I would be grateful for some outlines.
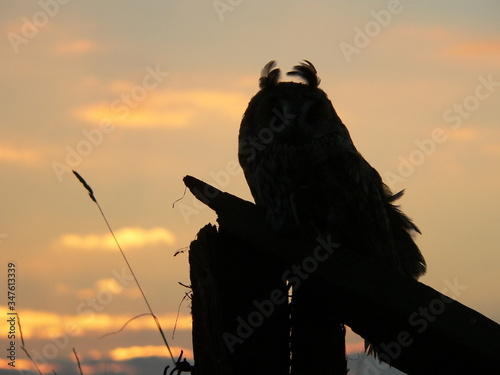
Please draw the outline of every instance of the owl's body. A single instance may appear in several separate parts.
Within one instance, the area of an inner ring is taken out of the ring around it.
[[[264,67],[260,81],[261,90],[252,98],[242,120],[239,137],[239,159],[256,204],[265,211],[268,223],[272,228],[285,234],[314,238],[328,235],[347,248],[356,251],[378,263],[382,263],[416,279],[425,272],[425,262],[412,237],[417,228],[393,203],[403,192],[393,195],[377,173],[355,148],[347,129],[338,116],[326,94],[318,88],[319,80],[311,63],[306,61],[287,74],[301,77],[306,83],[279,82],[280,72],[273,60]],[[292,374],[345,374],[344,326],[335,315],[334,303],[323,299],[325,284],[312,274],[292,295]],[[332,368],[332,363],[339,363],[338,368]]]
[[[306,234],[319,235],[330,235],[347,248],[354,250],[378,262],[384,263],[415,279],[425,272],[425,262],[412,237],[412,232],[418,232],[417,227],[392,203],[403,194],[393,195],[376,170],[372,168],[356,149],[345,126],[339,118],[326,94],[318,87],[319,81],[314,67],[308,61],[296,67],[288,74],[300,76],[307,83],[279,82],[279,71],[271,61],[263,70],[260,82],[261,90],[252,98],[242,120],[239,137],[239,160],[256,203],[266,211],[268,223],[276,230],[300,231]]]

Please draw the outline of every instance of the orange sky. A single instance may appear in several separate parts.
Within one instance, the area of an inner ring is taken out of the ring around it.
[[[172,255],[187,246],[204,224],[215,221],[215,214],[188,194],[172,209],[172,203],[183,195],[182,177],[188,173],[248,200],[252,198],[237,162],[237,134],[241,117],[251,96],[257,92],[260,68],[272,58],[286,71],[305,57],[316,65],[325,90],[348,128],[357,147],[394,190],[407,189],[401,206],[424,233],[417,240],[430,268],[421,281],[500,322],[500,303],[497,297],[499,252],[500,126],[499,122],[500,78],[500,2],[491,0],[478,4],[470,0],[433,2],[393,1],[225,2],[225,9],[212,2],[73,2],[50,0],[37,2],[9,2],[1,5],[2,28],[0,70],[0,151],[2,211],[0,222],[1,275],[5,281],[8,261],[14,261],[17,269],[16,311],[20,314],[27,347],[50,358],[45,371],[75,371],[72,348],[76,348],[87,374],[123,372],[133,374],[141,358],[155,356],[168,364],[168,353],[150,317],[133,320],[120,334],[98,338],[119,329],[128,319],[148,311],[135,285],[126,275],[125,265],[95,205],[70,171],[75,168],[91,185],[170,340],[176,356],[182,348],[192,358],[188,301],[181,306],[175,337],[171,338],[177,312],[186,289],[177,283],[190,284],[187,254]],[[361,339],[350,333],[347,345],[353,353],[362,349]],[[18,351],[17,368],[34,370],[23,352]],[[0,300],[0,314],[7,316],[7,299]],[[10,369],[5,358],[0,358],[0,369]],[[363,373],[358,361],[352,373]],[[455,282],[464,288],[449,288]]]

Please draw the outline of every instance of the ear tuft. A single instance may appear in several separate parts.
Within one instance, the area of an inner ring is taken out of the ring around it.
[[[259,85],[261,89],[267,88],[269,87],[276,86],[279,80],[281,73],[280,69],[276,67],[276,61],[272,60],[266,64],[263,68],[261,72],[261,77],[259,80]]]
[[[292,71],[288,72],[287,75],[292,76],[298,76],[306,81],[307,84],[312,87],[318,87],[321,79],[317,76],[317,72],[315,67],[311,62],[307,60],[303,60],[299,65],[294,66]]]

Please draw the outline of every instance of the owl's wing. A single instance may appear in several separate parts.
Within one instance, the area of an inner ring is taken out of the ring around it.
[[[376,261],[381,261],[412,277],[416,278],[424,273],[426,268],[425,261],[413,238],[414,233],[420,233],[416,225],[393,203],[403,195],[403,191],[393,195],[389,188],[383,183],[380,175],[355,149],[346,139],[342,140],[336,135],[314,145],[315,153],[324,156],[311,160],[311,169],[314,175],[314,185],[311,189],[311,197],[322,197],[324,200],[313,203],[326,219],[327,231],[333,232],[344,239],[346,245]]]
[[[366,255],[375,260],[386,261],[390,258],[392,263],[397,263],[391,250],[391,234],[382,182],[379,175],[355,149],[351,142],[332,133],[315,140],[308,145],[306,164],[296,169],[302,174],[296,177],[297,185],[291,188],[293,204],[297,212],[296,216],[303,219],[300,225],[304,225],[306,221],[313,224],[319,232],[332,234],[347,247]]]

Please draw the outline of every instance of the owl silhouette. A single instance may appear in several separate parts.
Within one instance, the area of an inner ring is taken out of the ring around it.
[[[320,80],[312,63],[305,60],[286,75],[297,77],[301,82],[280,82],[281,73],[273,60],[263,67],[260,79],[260,90],[251,100],[243,116],[240,128],[238,157],[246,179],[257,206],[264,210],[268,224],[276,231],[284,233],[301,233],[305,236],[321,236],[330,235],[339,243],[377,262],[382,263],[412,278],[417,278],[426,272],[426,263],[413,238],[420,230],[394,203],[404,192],[393,194],[383,182],[378,172],[363,158],[354,145],[347,128],[340,119],[326,93],[319,88]],[[309,288],[303,288],[303,294],[307,293],[307,300],[315,305],[315,299],[321,299],[321,283],[311,283]]]

